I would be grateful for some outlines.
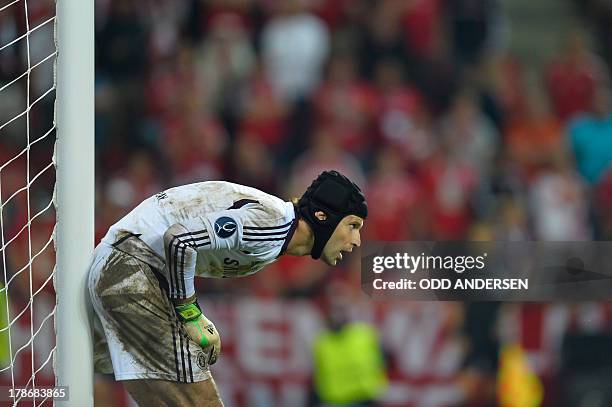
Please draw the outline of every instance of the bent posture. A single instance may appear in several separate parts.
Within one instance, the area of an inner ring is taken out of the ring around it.
[[[253,188],[221,181],[203,182],[169,189],[145,200],[111,228],[96,249],[89,277],[89,289],[96,316],[94,320],[94,364],[97,372],[114,374],[140,406],[221,406],[221,400],[209,369],[219,356],[221,348],[219,332],[198,306],[193,277],[226,278],[247,276],[256,273],[282,255],[311,256],[333,266],[342,258],[342,252],[350,252],[360,244],[360,230],[367,215],[367,204],[358,186],[336,171],[321,173],[295,205]]]

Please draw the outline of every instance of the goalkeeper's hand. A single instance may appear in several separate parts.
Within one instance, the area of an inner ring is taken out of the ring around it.
[[[221,343],[219,334],[213,323],[203,314],[195,298],[190,302],[185,304],[175,305],[175,309],[179,318],[182,322],[186,332],[191,339],[202,347],[202,348],[208,355],[208,363],[211,365],[217,361],[221,348]]]

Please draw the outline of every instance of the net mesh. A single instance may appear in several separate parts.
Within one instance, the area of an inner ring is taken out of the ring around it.
[[[51,360],[55,349],[54,320],[56,302],[53,284],[55,253],[52,243],[55,220],[53,193],[55,182],[54,157],[55,128],[54,113],[55,91],[54,65],[57,52],[54,40],[55,2],[47,0],[0,0],[0,288],[0,386],[18,389],[34,389],[55,384]],[[52,405],[51,400],[42,398],[17,398],[12,405]]]

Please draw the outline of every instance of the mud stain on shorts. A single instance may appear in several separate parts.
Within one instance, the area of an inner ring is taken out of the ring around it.
[[[101,270],[94,289],[104,311],[105,329],[111,329],[113,337],[117,339],[123,352],[128,353],[133,361],[139,365],[135,370],[148,373],[159,374],[177,381],[192,382],[196,379],[202,380],[202,373],[209,375],[208,366],[202,367],[198,362],[198,355],[203,352],[197,343],[191,341],[175,313],[174,308],[168,296],[164,259],[158,256],[153,250],[137,237],[131,237],[122,241],[115,246]]]
[[[104,309],[109,316],[108,321],[113,327],[114,335],[122,345],[123,349],[128,353],[141,365],[148,370],[171,374],[176,374],[172,335],[176,328],[176,317],[172,306],[166,295],[162,290],[150,266],[122,252],[115,250],[102,271],[97,285],[96,290]]]

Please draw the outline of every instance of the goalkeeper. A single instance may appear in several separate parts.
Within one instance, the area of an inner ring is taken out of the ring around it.
[[[297,202],[287,202],[250,187],[219,181],[202,182],[169,189],[145,200],[111,228],[95,250],[89,277],[89,289],[95,313],[94,324],[94,363],[96,371],[115,375],[140,406],[218,406],[223,404],[208,367],[218,359],[221,348],[219,332],[198,304],[194,286],[194,277],[225,278],[247,276],[255,273],[282,255],[311,256],[333,266],[342,258],[342,252],[349,252],[360,245],[360,230],[367,215],[367,204],[358,186],[336,171],[326,171],[319,175]]]

